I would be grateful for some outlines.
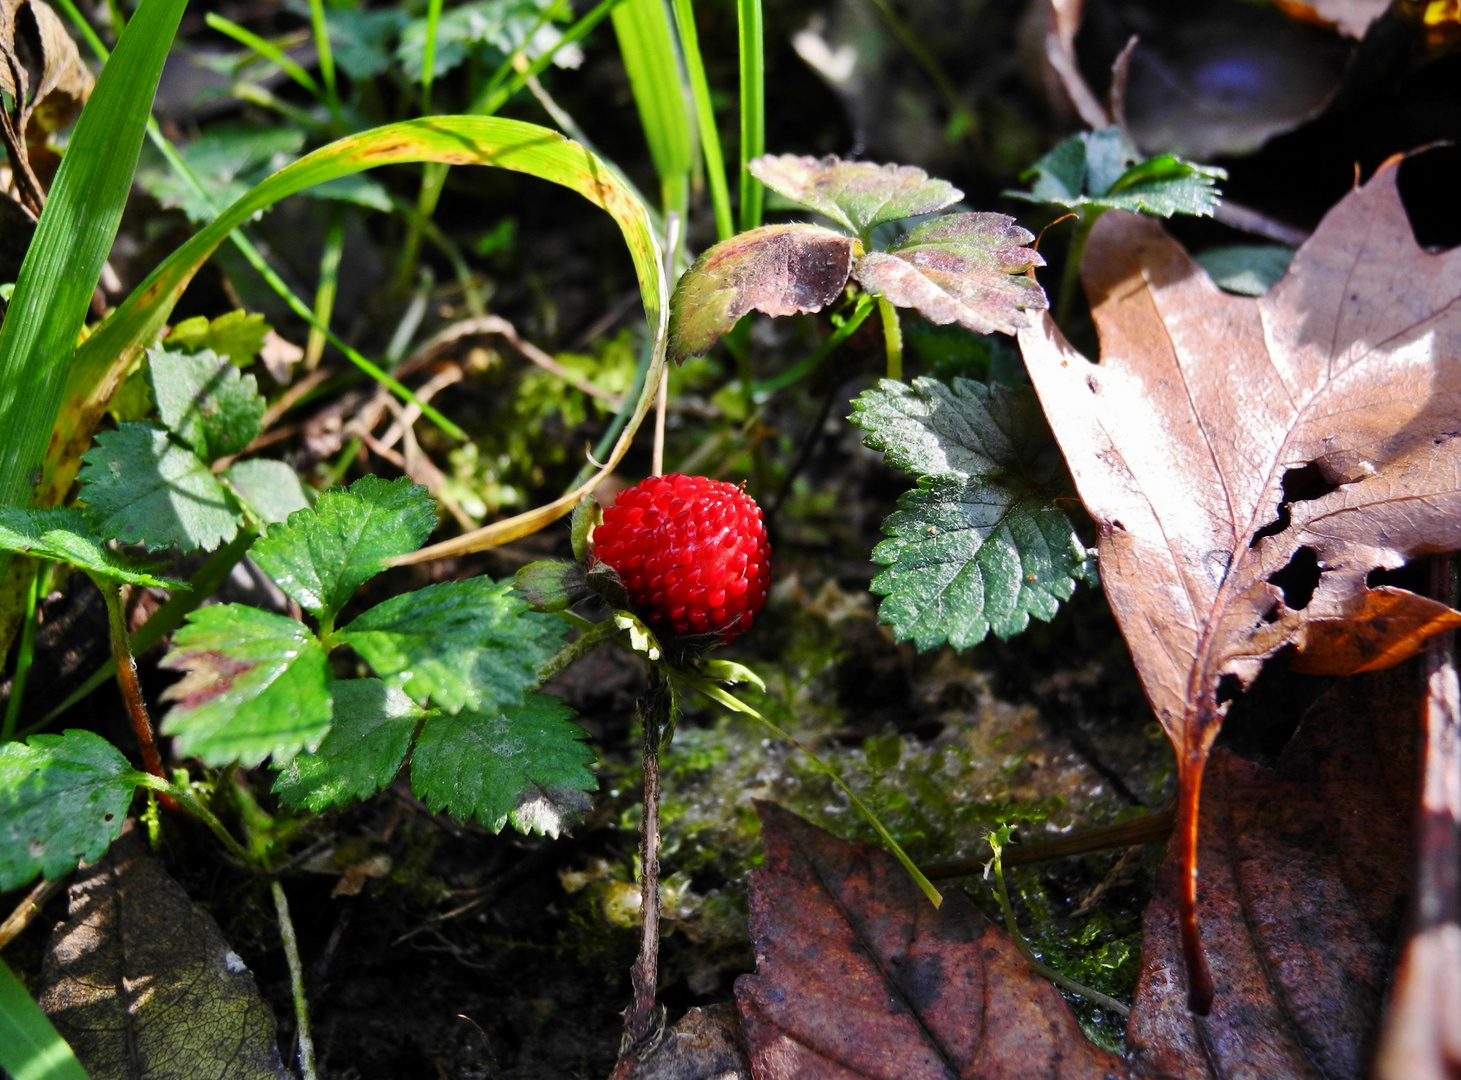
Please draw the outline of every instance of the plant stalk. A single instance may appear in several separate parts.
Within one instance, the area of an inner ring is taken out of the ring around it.
[[[626,1015],[625,1040],[627,1048],[639,1047],[654,1033],[659,939],[660,895],[659,890],[659,831],[660,785],[659,765],[660,729],[659,719],[651,707],[643,710],[643,788],[644,806],[641,833],[641,944],[639,956],[631,969],[633,999]]]
[[[1077,293],[1080,287],[1080,271],[1086,246],[1091,230],[1102,211],[1086,207],[1079,214],[1067,253],[1055,315],[1055,322],[1063,332],[1068,332]]]
[[[1145,815],[1118,823],[1080,830],[1067,835],[1030,843],[1021,843],[1004,856],[1004,862],[1009,866],[1023,865],[1117,847],[1132,847],[1143,844],[1164,841],[1172,832],[1176,817],[1175,808],[1170,805]],[[982,873],[989,862],[986,857],[979,857],[927,864],[920,868],[930,880],[941,880]]]
[[[0,734],[0,742],[9,741],[15,737],[29,673],[33,662],[37,609],[40,582],[44,567],[31,563],[32,576],[27,592],[20,642],[18,647],[10,694]]]
[[[113,581],[97,580],[107,606],[111,646],[116,663],[118,684],[138,742],[145,769],[153,776],[166,780],[152,725],[137,676],[135,660],[131,651],[121,598],[121,586]],[[176,802],[163,794],[164,807],[176,811]]]
[[[1003,875],[1001,854],[1002,846],[991,839],[993,854],[993,867],[996,879],[997,894],[1007,931],[1014,945],[1033,971],[1059,986],[1088,1000],[1102,1008],[1117,1013],[1124,1018],[1129,1016],[1130,1010],[1127,1005],[1065,976],[1036,957],[1018,927]]]
[[[897,311],[886,298],[878,297],[877,304],[883,327],[887,364],[887,378],[901,382],[903,375],[903,367],[902,363],[903,347],[901,328]]]
[[[297,1027],[301,1080],[316,1080],[315,1060],[302,967],[295,930],[290,914],[286,896],[280,882],[274,879],[271,883],[271,891],[275,905],[289,973]]]

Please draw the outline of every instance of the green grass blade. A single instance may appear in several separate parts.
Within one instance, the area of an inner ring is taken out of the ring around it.
[[[112,244],[125,206],[159,75],[183,11],[185,0],[142,0],[79,118],[20,272],[0,335],[0,504],[28,505],[66,387],[68,370],[91,298]]]
[[[205,16],[206,26],[226,36],[272,63],[312,95],[321,101],[325,100],[324,92],[318,82],[300,65],[289,57],[274,44],[230,20],[213,12],[208,12]]]
[[[321,76],[325,92],[325,99],[333,121],[338,128],[343,128],[343,117],[337,88],[336,75],[323,0],[309,0],[311,24]]]
[[[718,240],[728,239],[735,231],[726,176],[724,160],[699,43],[691,0],[674,0],[676,20],[699,131],[704,165],[716,222]]]
[[[763,219],[764,187],[749,172],[747,163],[765,152],[764,28],[761,0],[737,0],[741,91],[740,100],[741,139],[739,188],[740,196],[740,229],[744,231],[759,227]]]
[[[431,97],[434,79],[434,70],[443,0],[429,0],[427,18],[426,37],[423,54],[423,69],[421,79],[421,110],[423,114],[431,114]]]
[[[85,447],[117,385],[134,359],[154,340],[183,290],[216,247],[241,223],[285,197],[324,181],[382,165],[429,161],[454,165],[491,165],[539,177],[575,190],[616,218],[634,262],[646,315],[655,336],[655,365],[647,385],[653,388],[663,364],[662,343],[668,297],[659,248],[646,207],[615,178],[606,164],[577,144],[541,126],[501,118],[450,116],[407,121],[344,138],[310,154],[263,181],[170,256],[77,351],[66,412],[57,419],[55,442],[62,448]],[[576,497],[566,497],[512,521],[517,536],[526,535],[571,509]],[[52,492],[68,488],[78,454],[55,454],[43,483]],[[637,406],[634,420],[616,447],[611,464],[621,459],[654,394],[646,390]],[[497,523],[483,544],[483,530],[456,541],[489,545],[507,523]]]
[[[88,1076],[67,1044],[6,964],[0,960],[0,1067],[15,1080],[88,1080]]]
[[[624,0],[613,11],[612,20],[652,160],[661,181],[663,211],[684,214],[688,204],[693,134],[679,57],[665,0]]]

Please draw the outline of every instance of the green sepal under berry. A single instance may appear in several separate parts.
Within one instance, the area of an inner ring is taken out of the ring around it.
[[[160,421],[207,464],[243,449],[259,434],[266,403],[252,375],[241,375],[238,368],[209,349],[192,354],[157,348],[148,353],[148,377]]]
[[[1168,154],[1144,160],[1117,126],[1071,136],[1035,163],[1021,178],[1034,181],[1029,192],[1009,191],[1006,195],[1038,203],[1050,203],[1071,208],[1116,209],[1167,217],[1179,214],[1210,217],[1222,196],[1215,183],[1227,177],[1221,168],[1199,165]]]
[[[161,725],[162,734],[176,736],[180,755],[198,757],[211,767],[237,762],[249,768],[269,757],[282,764],[302,750],[314,751],[330,728],[332,672],[324,649],[312,631],[296,620],[242,604],[226,604],[203,608],[191,614],[159,666],[185,673],[183,678],[165,691],[161,698],[174,703]]]
[[[158,575],[154,566],[115,552],[105,546],[105,539],[94,532],[84,514],[77,508],[42,509],[13,507],[0,507],[0,549],[65,563],[83,571],[93,578],[127,584],[186,590],[188,584]]]
[[[141,543],[150,551],[176,546],[180,551],[210,550],[232,539],[238,528],[239,510],[234,500],[194,452],[174,441],[165,428],[147,422],[128,422],[97,436],[95,444],[84,456],[79,478],[87,516],[96,533],[127,543]]]
[[[403,478],[391,481],[367,475],[346,489],[334,488],[321,494],[313,508],[293,512],[284,524],[271,526],[252,551],[252,558],[285,592],[324,623],[331,621],[358,587],[385,569],[389,559],[416,550],[436,526],[436,507],[425,488]]]
[[[62,734],[39,734],[25,742],[0,742],[0,893],[23,886],[39,874],[54,880],[71,870],[79,859],[96,861],[120,833],[137,783],[145,779],[114,746],[98,735],[84,730],[69,730]]]
[[[480,576],[466,581],[437,584],[391,598],[362,614],[335,634],[333,640],[351,646],[383,680],[398,686],[421,705],[430,703],[454,713],[464,708],[492,711],[520,703],[525,693],[538,684],[536,670],[559,650],[568,627],[561,619],[532,612],[512,588],[512,581],[495,582]]]
[[[575,506],[570,519],[570,532],[572,549],[575,560],[581,564],[586,564],[591,548],[591,539],[593,531],[603,520],[603,508],[594,497],[590,495],[582,497]]]
[[[899,509],[882,524],[888,537],[874,549],[873,560],[887,567],[872,582],[873,591],[884,596],[878,617],[892,626],[897,640],[913,639],[921,651],[947,642],[957,648],[971,647],[991,632],[1006,638],[1025,629],[1031,616],[1048,620],[1087,572],[1087,553],[1055,499],[1067,494],[1067,484],[1037,400],[1030,388],[955,378],[950,386],[925,376],[908,385],[887,379],[855,400],[852,421],[867,432],[866,445],[885,451],[888,463],[920,477],[918,487],[899,498]]]
[[[424,711],[398,688],[375,678],[335,681],[332,692],[333,714],[331,728],[314,753],[299,753],[278,775],[272,788],[287,805],[316,812],[368,797],[388,785],[400,769]]]
[[[412,754],[411,787],[433,812],[447,811],[459,819],[474,818],[494,833],[510,822],[519,831],[558,836],[592,805],[588,795],[598,785],[589,767],[595,757],[583,741],[587,733],[570,721],[574,710],[550,695],[531,694],[523,703],[495,713],[464,710],[456,714],[434,713],[427,718]]]
[[[512,589],[533,612],[551,613],[561,611],[592,594],[583,568],[580,564],[551,561],[537,561],[521,567],[514,576]]]

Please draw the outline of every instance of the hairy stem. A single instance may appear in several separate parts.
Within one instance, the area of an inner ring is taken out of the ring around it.
[[[288,968],[296,1019],[299,1048],[299,1063],[302,1080],[316,1080],[314,1049],[311,1033],[302,967],[295,930],[290,914],[286,896],[280,882],[276,880],[271,883],[271,890],[275,905]]]
[[[107,607],[111,646],[116,663],[118,684],[137,739],[146,771],[156,777],[166,779],[160,755],[155,742],[153,728],[137,676],[135,659],[132,654],[121,599],[121,586],[115,582],[98,580]],[[164,805],[169,809],[176,809],[176,803],[165,797]]]
[[[903,353],[902,333],[897,312],[893,305],[885,298],[880,297],[876,300],[882,322],[887,360],[887,378],[901,382],[903,369],[902,361]]]
[[[638,1047],[654,1033],[659,939],[660,896],[659,891],[659,819],[660,785],[659,767],[660,725],[657,710],[652,707],[642,708],[643,736],[643,785],[644,805],[641,835],[641,945],[639,955],[631,970],[633,998],[626,1016],[625,1039],[626,1047]]]

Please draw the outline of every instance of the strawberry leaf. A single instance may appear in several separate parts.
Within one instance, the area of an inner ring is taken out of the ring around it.
[[[283,461],[259,458],[237,462],[230,466],[224,474],[234,495],[261,521],[270,524],[284,523],[294,511],[306,509],[311,505],[297,473]]]
[[[143,543],[149,551],[175,546],[181,551],[210,550],[235,537],[239,519],[233,500],[203,462],[190,450],[172,441],[164,429],[152,423],[129,422],[97,436],[95,445],[83,456],[84,465],[78,476],[90,521],[98,534],[127,543]]]
[[[333,717],[331,727],[315,752],[298,754],[276,778],[273,789],[287,805],[317,812],[370,796],[390,783],[402,765],[417,724],[424,712],[398,688],[376,679],[353,679],[335,682],[332,692]]]
[[[916,226],[897,245],[885,252],[870,252],[858,260],[852,274],[869,292],[883,296],[895,305],[914,308],[935,324],[957,323],[977,333],[1012,332],[1031,324],[1029,314],[1049,307],[1043,290],[1025,271],[1045,263],[1039,254],[1027,246],[1034,236],[1005,215],[986,213],[947,214]]]
[[[1006,192],[1012,197],[1073,208],[1119,209],[1167,217],[1179,214],[1210,217],[1222,196],[1215,183],[1228,175],[1220,168],[1199,165],[1169,154],[1145,160],[1116,127],[1071,136],[1039,160],[1022,178],[1036,180],[1029,192]]]
[[[274,579],[283,591],[324,622],[329,622],[360,585],[385,569],[387,559],[416,550],[436,525],[435,505],[425,489],[405,478],[390,481],[367,475],[346,489],[334,488],[322,494],[313,508],[292,513],[285,524],[272,526],[251,552],[254,561]]]
[[[159,418],[168,429],[207,463],[241,450],[259,433],[266,404],[252,375],[243,376],[235,366],[208,349],[193,355],[156,349],[148,353],[149,379]]]
[[[302,749],[314,751],[330,728],[332,675],[324,649],[309,629],[295,620],[245,605],[229,604],[205,607],[188,616],[188,624],[175,635],[173,647],[159,666],[186,674],[161,696],[175,703],[162,722],[162,734],[177,736],[180,755],[198,757],[211,766],[221,766],[236,761],[250,768],[271,755],[277,762],[286,762]]]
[[[770,189],[829,218],[863,239],[878,224],[936,212],[963,198],[963,193],[948,182],[931,178],[917,167],[844,161],[834,155],[820,158],[792,155],[766,155],[748,162],[749,172]]]
[[[137,782],[143,778],[116,748],[95,733],[73,729],[61,734],[34,735],[28,742],[0,742],[0,892],[18,888],[39,874],[52,879],[67,873],[81,859],[96,861],[119,834]]]
[[[247,366],[262,351],[266,339],[271,329],[262,315],[235,309],[211,320],[199,315],[174,325],[165,342],[165,348],[170,351],[195,352],[210,350],[222,358],[239,367]]]
[[[597,781],[587,767],[595,756],[582,742],[585,732],[569,720],[574,711],[555,697],[533,693],[523,703],[496,713],[465,710],[454,715],[435,713],[426,720],[412,757],[412,789],[435,812],[446,810],[462,820],[471,816],[496,833],[509,822],[520,831],[556,836],[591,805],[586,793],[595,789]]]
[[[873,559],[887,568],[872,581],[872,590],[884,596],[878,617],[893,627],[896,640],[912,639],[921,651],[947,643],[961,649],[977,644],[990,630],[1003,639],[1024,630],[1031,616],[1048,621],[1087,572],[1085,549],[1053,499],[1065,489],[1036,398],[1029,389],[955,379],[952,386],[921,377],[910,386],[887,379],[855,400],[852,421],[867,432],[866,445],[886,452],[888,463],[920,476],[918,487],[899,498],[899,509],[883,522],[888,537],[874,549]]]
[[[529,611],[526,602],[512,590],[512,582],[479,577],[460,582],[441,583],[391,598],[367,611],[337,633],[334,639],[350,645],[384,680],[400,688],[422,706],[430,702],[453,713],[466,707],[491,712],[522,702],[525,692],[537,685],[536,670],[557,652],[568,627],[561,620]]]
[[[14,507],[0,507],[0,549],[66,563],[83,571],[92,577],[123,583],[186,590],[186,584],[156,575],[153,567],[114,552],[104,546],[105,541],[92,531],[82,512],[75,508],[35,509]]]
[[[709,248],[680,279],[671,302],[668,355],[677,363],[690,356],[703,355],[748,312],[756,310],[775,317],[819,310],[836,300],[847,283],[855,241],[851,237],[811,225],[771,225],[738,235]]]

